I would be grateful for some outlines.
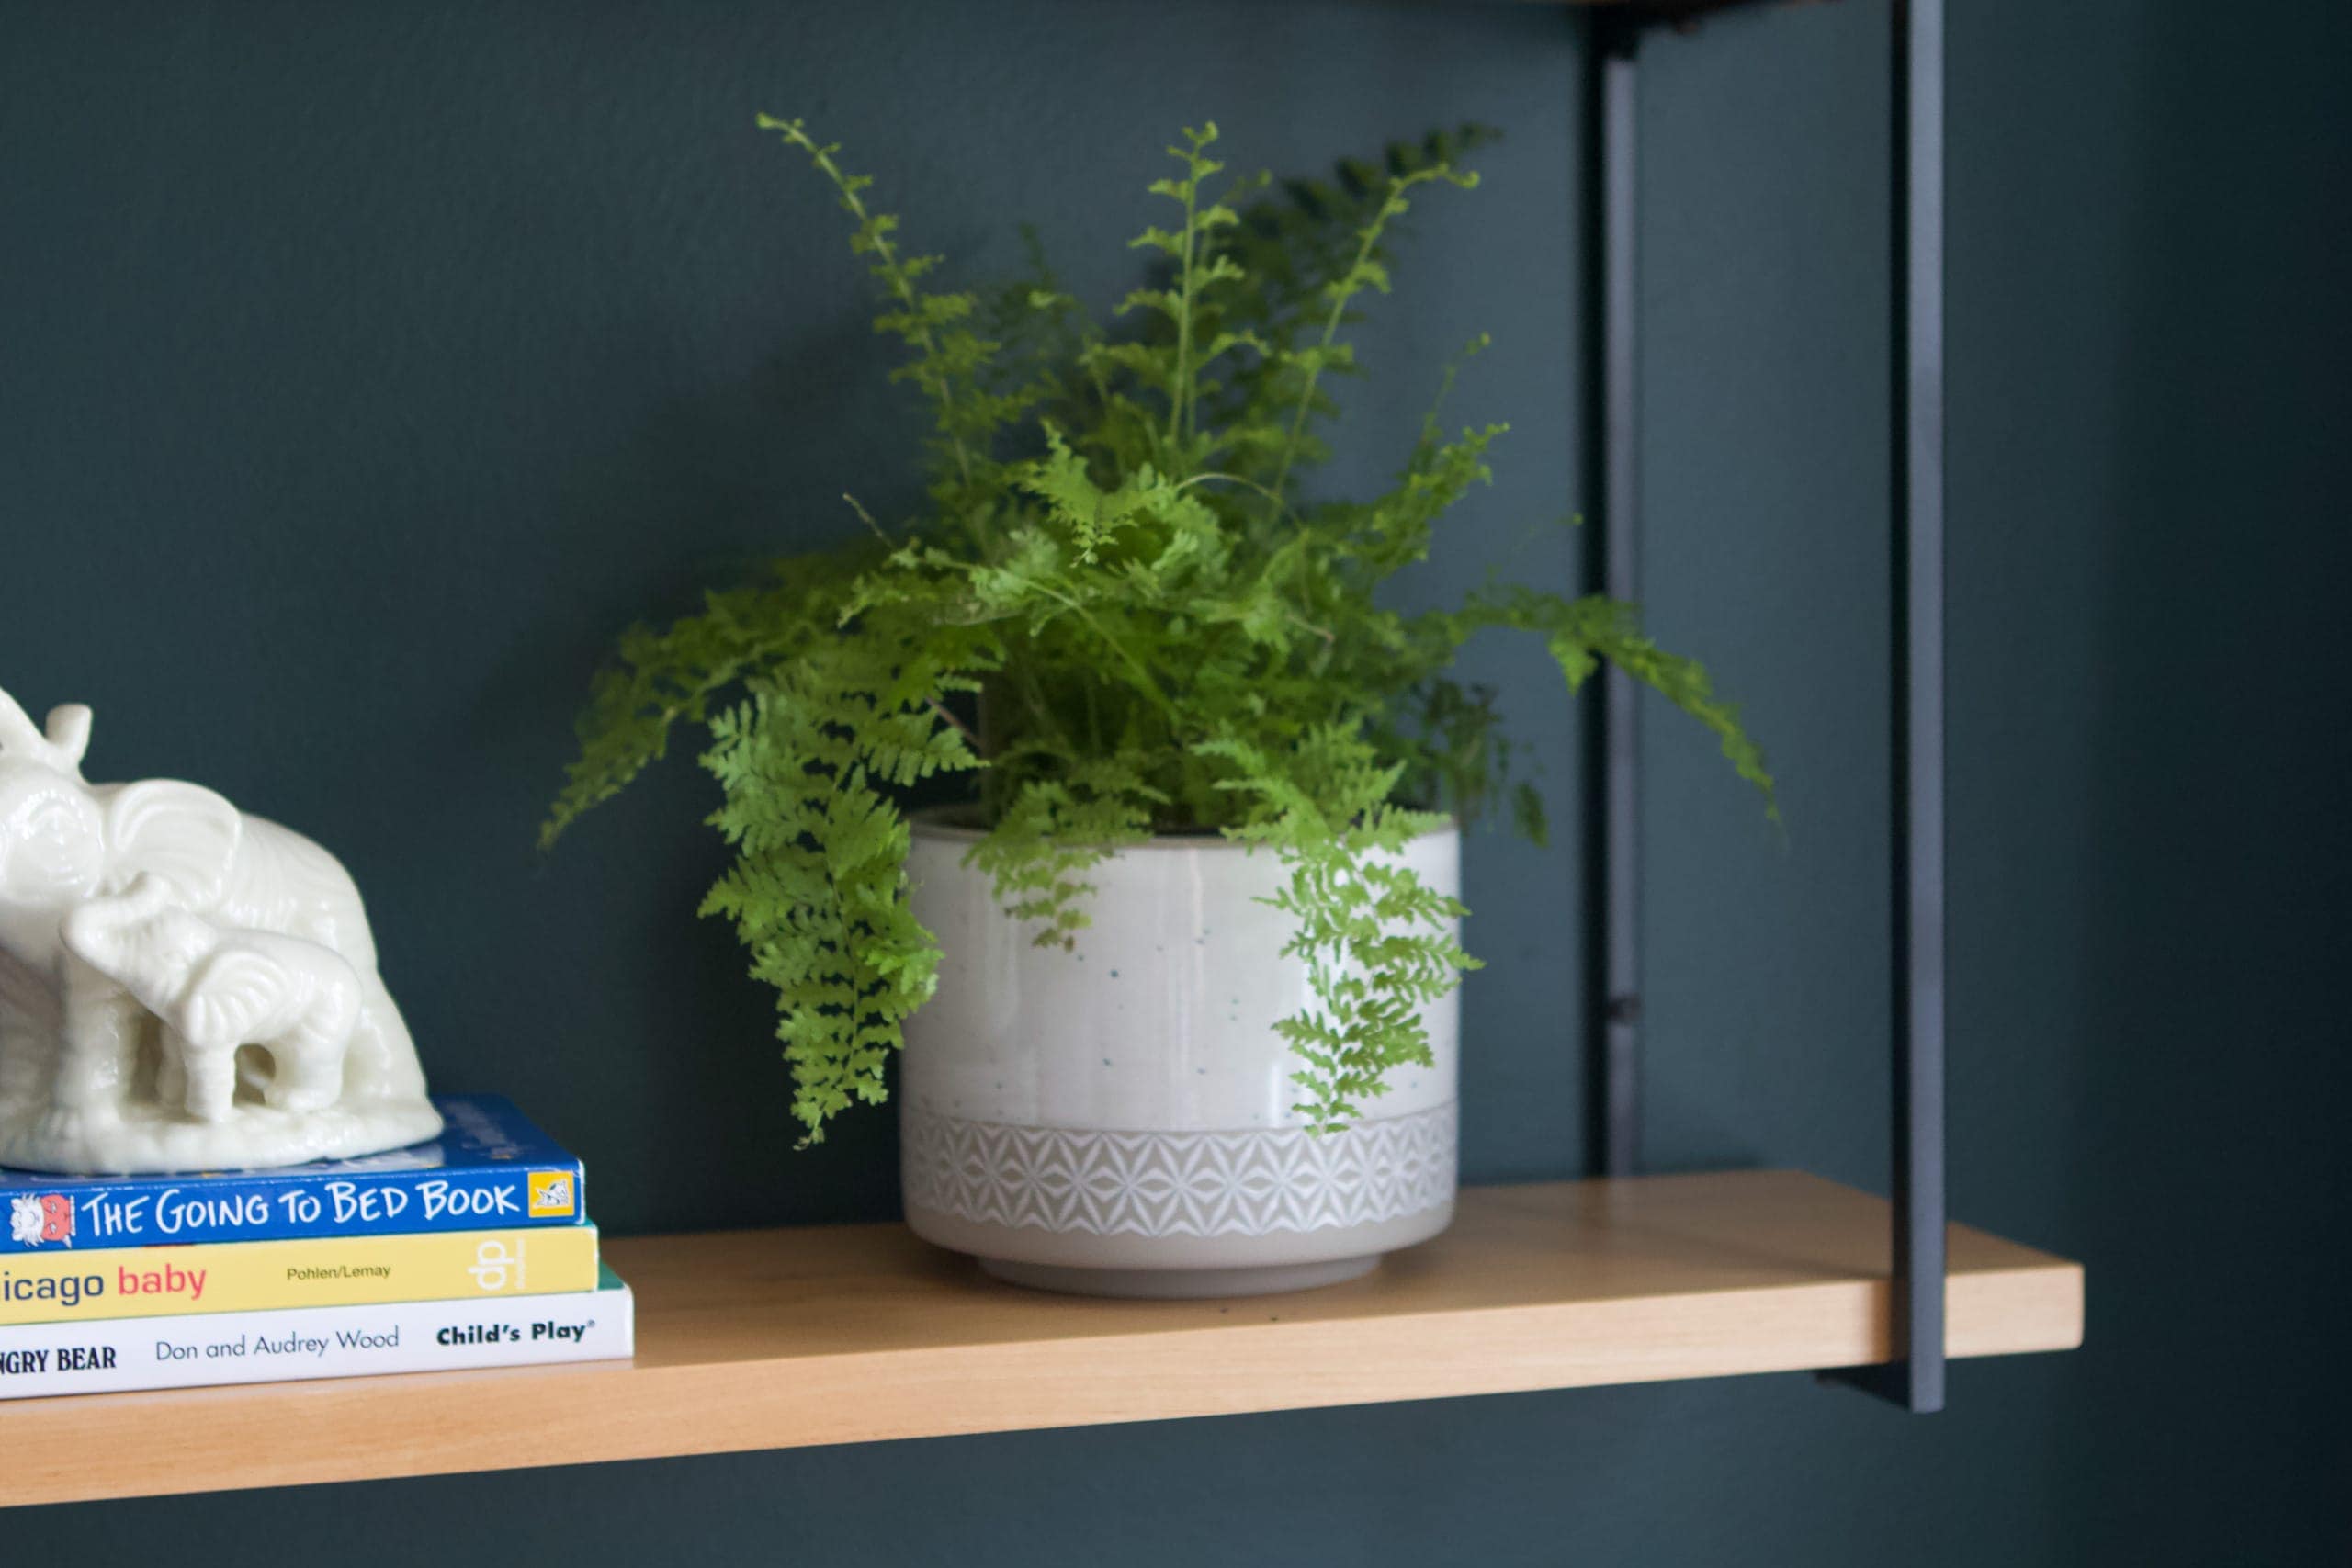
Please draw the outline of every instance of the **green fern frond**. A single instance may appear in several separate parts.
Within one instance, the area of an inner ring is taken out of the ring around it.
[[[1312,492],[1340,390],[1359,369],[1352,328],[1398,281],[1397,239],[1422,194],[1476,186],[1465,161],[1487,137],[1475,129],[1396,145],[1318,180],[1282,182],[1224,169],[1215,125],[1185,130],[1151,192],[1166,204],[1131,244],[1149,271],[1107,324],[1063,289],[1034,243],[1023,276],[990,288],[944,288],[944,262],[905,246],[899,222],[801,121],[760,118],[832,188],[880,300],[875,321],[929,412],[924,513],[887,530],[865,516],[844,547],[796,560],[665,626],[628,633],[580,723],[581,749],[542,833],[552,840],[665,753],[677,724],[700,725],[721,801],[710,819],[732,856],[703,910],[733,925],[755,977],[774,991],[797,1119],[811,1142],[843,1108],[883,1097],[887,1059],[936,981],[939,950],[907,905],[908,810],[965,780],[987,829],[968,857],[1040,942],[1069,946],[1086,925],[1091,873],[1111,851],[1163,830],[1216,831],[1278,858],[1290,942],[1319,1003],[1278,1026],[1295,1056],[1300,1117],[1320,1132],[1348,1125],[1405,1065],[1430,1060],[1424,1015],[1475,963],[1457,943],[1461,906],[1412,874],[1406,851],[1417,834],[1507,804],[1521,830],[1542,837],[1542,797],[1521,778],[1494,694],[1450,673],[1464,641],[1488,627],[1543,637],[1571,690],[1614,662],[1717,735],[1736,770],[1771,795],[1762,756],[1697,663],[1657,648],[1626,605],[1503,589],[1422,615],[1385,608],[1382,584],[1438,547],[1445,515],[1488,479],[1499,423],[1443,436],[1434,410],[1389,484],[1359,500]]]

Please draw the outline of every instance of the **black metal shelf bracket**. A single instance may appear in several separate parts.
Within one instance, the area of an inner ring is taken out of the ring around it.
[[[1600,223],[1601,524],[1594,578],[1610,596],[1630,604],[1640,601],[1639,389],[1637,28],[1610,25],[1597,30]],[[1600,1167],[1608,1177],[1633,1176],[1640,1167],[1640,743],[1638,691],[1630,677],[1611,667],[1601,682],[1601,747],[1600,865],[1601,951],[1594,971],[1600,986]]]
[[[1943,1408],[1946,1382],[1944,464],[1944,0],[1890,0],[1892,10],[1892,1361],[1829,1375],[1921,1414]],[[1592,35],[1600,287],[1598,454],[1604,523],[1595,535],[1594,579],[1612,596],[1637,600],[1640,511],[1638,340],[1638,54],[1645,27],[1680,26],[1733,0],[1636,0],[1596,12]],[[1608,1176],[1632,1175],[1640,1166],[1639,693],[1613,671],[1603,686],[1597,783],[1601,805],[1591,897],[1597,1006],[1599,1168]]]

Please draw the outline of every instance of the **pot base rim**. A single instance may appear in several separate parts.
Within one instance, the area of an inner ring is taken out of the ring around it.
[[[989,1276],[1021,1287],[1057,1293],[1128,1299],[1191,1300],[1247,1297],[1292,1292],[1351,1281],[1372,1272],[1383,1257],[1376,1252],[1311,1262],[1213,1268],[1144,1269],[1042,1264],[980,1257],[978,1264]]]

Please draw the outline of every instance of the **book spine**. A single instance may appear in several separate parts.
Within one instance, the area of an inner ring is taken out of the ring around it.
[[[65,1394],[208,1386],[625,1359],[634,1350],[634,1302],[627,1287],[616,1282],[602,1290],[486,1302],[435,1302],[221,1314],[0,1329],[0,1400]]]
[[[10,1224],[0,1245],[0,1257],[52,1253],[78,1248],[215,1244],[248,1241],[570,1225],[584,1223],[584,1172],[577,1161],[526,1165],[291,1176],[154,1178],[9,1195]]]
[[[598,1250],[596,1227],[582,1225],[537,1231],[499,1230],[84,1251],[0,1258],[0,1325],[423,1301],[474,1300],[592,1290],[597,1280]]]

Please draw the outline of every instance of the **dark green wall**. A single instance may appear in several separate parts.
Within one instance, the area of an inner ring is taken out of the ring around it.
[[[781,1069],[726,933],[688,918],[716,864],[699,776],[677,767],[593,820],[547,865],[528,847],[585,673],[618,626],[763,554],[838,536],[841,490],[902,507],[910,420],[874,352],[835,217],[797,165],[748,130],[754,109],[805,113],[846,142],[923,243],[999,267],[1028,217],[1091,294],[1121,285],[1155,150],[1178,123],[1216,117],[1240,161],[1295,170],[1434,122],[1479,118],[1509,130],[1476,197],[1436,200],[1367,355],[1380,375],[1349,452],[1380,465],[1410,431],[1440,361],[1481,326],[1498,333],[1456,410],[1516,423],[1498,486],[1472,501],[1428,585],[1460,585],[1586,496],[1583,32],[1552,7],[1227,0],[326,6],[0,7],[0,683],[31,705],[92,700],[100,773],[186,773],[319,835],[358,873],[435,1081],[512,1092],[589,1157],[599,1216],[623,1231],[880,1216],[896,1201],[887,1116],[788,1156]],[[2346,1392],[2326,1286],[2347,1229],[2335,1152],[2346,1091],[2346,534],[2350,17],[2334,5],[2271,6],[2224,27],[2205,5],[1954,6],[1951,159],[1953,1199],[1965,1218],[2089,1260],[2089,1343],[2080,1354],[1955,1367],[1950,1414],[1917,1421],[1798,1376],[31,1511],[0,1522],[10,1561],[538,1562],[2206,1563],[2340,1561]],[[1726,17],[1645,51],[1649,599],[1661,634],[1715,663],[1776,753],[1791,826],[1782,847],[1698,739],[1655,721],[1648,818],[1652,1152],[1661,1167],[1794,1163],[1874,1183],[1884,1165],[1886,120],[1883,0]],[[1566,1175],[1582,1168],[1577,852],[1476,843],[1464,1163],[1473,1180]],[[1580,731],[1529,649],[1476,649],[1543,757],[1556,813],[1574,819]],[[1566,582],[1577,546],[1553,535],[1514,568]]]

